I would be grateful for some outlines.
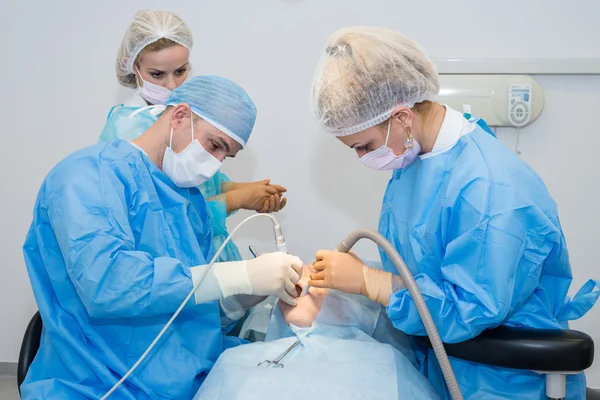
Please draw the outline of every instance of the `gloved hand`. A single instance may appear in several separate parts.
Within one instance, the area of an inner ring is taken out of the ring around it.
[[[275,295],[288,304],[293,306],[297,303],[295,299],[297,295],[295,284],[299,281],[302,271],[303,262],[297,257],[291,256],[282,252],[276,252],[262,255],[254,259],[246,261],[249,280],[252,287],[252,292],[245,294],[260,295]]]
[[[226,200],[228,213],[240,209],[253,210],[259,212],[279,212],[286,204],[286,200],[283,196],[287,189],[278,185],[271,185],[269,179],[261,181],[246,183],[238,183],[230,182],[222,185],[222,189],[225,191],[227,202]]]
[[[316,272],[310,275],[309,285],[313,287],[322,288],[329,288],[339,290],[346,293],[367,295],[362,270],[364,264],[356,255],[352,254],[328,250],[321,250],[316,253],[316,262],[312,265]]]
[[[240,294],[264,296],[275,295],[288,304],[295,306],[297,294],[295,284],[300,278],[299,272],[303,264],[299,258],[280,252],[264,254],[252,260],[216,263],[206,275],[195,295],[197,304],[199,304]],[[204,265],[191,268],[194,286],[208,266]]]
[[[353,294],[361,294],[378,303],[387,306],[389,302],[389,298],[394,291],[393,284],[398,291],[402,286],[401,279],[397,276],[393,276],[391,273],[368,267],[352,252],[345,253],[327,250],[322,250],[316,253],[316,261],[313,265],[315,273],[311,274],[309,284],[310,286],[320,288],[330,288]]]
[[[270,213],[277,212],[284,208],[287,203],[287,198],[283,197],[283,195],[281,192],[278,194],[270,197],[264,201],[263,208],[260,210],[255,210],[259,213]]]

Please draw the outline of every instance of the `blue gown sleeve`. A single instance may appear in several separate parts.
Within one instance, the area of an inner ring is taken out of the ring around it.
[[[207,202],[210,212],[212,219],[213,236],[214,235],[222,233],[226,230],[226,221],[227,215],[226,208],[226,203],[218,199],[214,199]]]
[[[540,208],[523,197],[513,188],[494,184],[481,180],[476,180],[465,187],[453,205],[444,210],[440,240],[445,249],[439,275],[417,274],[415,278],[443,341],[447,343],[459,342],[475,337],[484,330],[501,325],[517,304],[527,299],[538,285],[542,268],[545,263],[568,263],[568,256],[560,227],[555,225]],[[414,303],[407,290],[403,289],[391,295],[387,311],[395,326],[409,335],[427,335]]]
[[[106,192],[92,190],[102,186],[98,177],[85,177],[89,179],[71,180],[58,185],[47,198],[47,213],[66,265],[68,275],[89,315],[96,318],[122,318],[145,317],[174,312],[193,288],[190,268],[177,259],[169,257],[152,257],[148,252],[136,250],[133,230],[129,223],[128,212],[119,201],[106,201]],[[115,190],[114,197],[120,195]],[[193,301],[186,306],[193,306]]]
[[[226,218],[236,213],[237,211],[227,214],[225,202],[218,199],[207,200],[223,193],[221,189],[223,183],[231,182],[230,180],[226,175],[219,171],[206,182],[197,188],[201,191],[201,192],[207,201],[213,218],[213,228],[217,231],[221,231],[224,229]]]
[[[217,195],[223,193],[222,190],[222,184],[231,182],[230,178],[225,174],[219,171],[215,174],[215,182],[217,189]],[[224,216],[222,220],[223,221],[228,217],[237,213],[237,210],[227,214],[226,210],[226,206],[222,210],[222,212]],[[220,203],[224,204],[223,202]]]

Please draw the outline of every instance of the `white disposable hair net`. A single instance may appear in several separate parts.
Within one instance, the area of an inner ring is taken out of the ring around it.
[[[140,52],[148,45],[162,39],[168,39],[190,50],[193,45],[192,33],[180,17],[168,11],[150,10],[141,10],[136,13],[125,34],[117,55],[116,66],[116,71],[119,82],[125,86],[130,87],[135,87],[134,64]]]
[[[439,91],[439,81],[437,71],[432,61],[411,39],[396,32],[387,29],[371,27],[352,27],[339,30],[329,38],[314,76],[311,97],[311,107],[322,125],[335,136],[346,136],[365,130],[386,120],[396,106],[407,106],[412,108],[416,104],[428,100],[434,100]]]

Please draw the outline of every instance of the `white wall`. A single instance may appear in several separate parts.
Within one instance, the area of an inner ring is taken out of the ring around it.
[[[289,206],[280,215],[291,250],[309,260],[318,248],[332,247],[354,227],[376,227],[381,197],[389,176],[363,168],[349,151],[318,129],[306,104],[314,67],[327,35],[345,25],[378,25],[404,32],[422,44],[433,57],[453,57],[600,56],[598,19],[600,3],[593,0],[579,1],[576,7],[558,0],[451,1],[320,0],[201,1],[181,0],[168,4],[168,9],[181,15],[194,31],[196,43],[192,57],[195,73],[213,73],[232,78],[246,88],[258,105],[259,119],[248,149],[224,168],[236,180],[269,178],[289,188]],[[113,70],[115,53],[128,22],[138,8],[166,8],[165,1],[118,1],[90,2],[55,0],[50,2],[36,1],[3,2],[0,11],[0,37],[4,38],[0,66],[1,112],[4,143],[1,150],[0,247],[3,263],[0,273],[0,361],[16,361],[24,327],[36,309],[20,249],[31,220],[31,211],[39,185],[50,168],[71,151],[96,141],[110,106],[128,95],[116,82]],[[596,164],[600,138],[596,122],[600,105],[600,77],[538,77],[546,95],[546,107],[539,121],[522,131],[521,146],[523,157],[543,177],[559,205],[563,225],[570,247],[574,276],[574,291],[590,276],[598,278],[596,228],[600,223],[597,201],[600,170]],[[243,231],[238,242],[243,251],[250,242],[263,252],[271,247],[269,224],[258,222]],[[590,333],[600,346],[600,305],[572,326]],[[588,373],[589,385],[600,387],[600,361]],[[515,136],[510,131],[500,131],[501,140],[512,146]],[[369,257],[377,256],[373,246],[361,246],[360,254]]]

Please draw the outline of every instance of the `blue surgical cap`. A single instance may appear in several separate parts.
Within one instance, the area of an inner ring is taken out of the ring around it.
[[[256,118],[256,106],[246,92],[237,84],[225,78],[214,76],[197,76],[188,80],[180,86],[174,89],[166,105],[175,106],[184,103],[189,105],[192,112],[220,130],[245,147],[254,126]]]

